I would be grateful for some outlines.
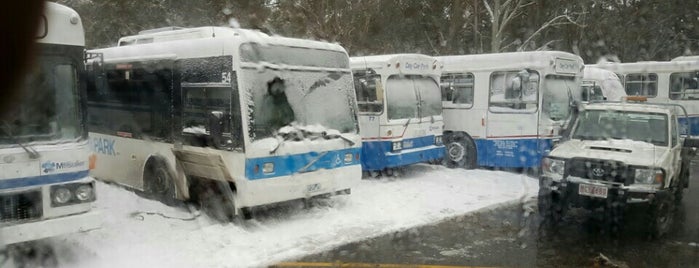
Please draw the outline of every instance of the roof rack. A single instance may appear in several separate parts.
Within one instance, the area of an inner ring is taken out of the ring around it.
[[[151,29],[143,30],[138,32],[138,35],[149,34],[157,33],[162,32],[178,30],[186,29],[185,27],[173,26],[167,26],[169,27],[164,27]]]

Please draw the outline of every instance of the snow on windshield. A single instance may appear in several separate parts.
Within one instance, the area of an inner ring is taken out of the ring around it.
[[[326,129],[332,129],[345,133],[356,132],[356,127],[352,78],[350,72],[315,72],[284,69],[286,70],[276,70],[265,68],[260,70],[256,69],[244,69],[241,88],[250,94],[251,118],[253,123],[252,128],[255,139],[270,137],[276,133],[282,128],[293,124],[302,126],[307,125],[319,125]]]

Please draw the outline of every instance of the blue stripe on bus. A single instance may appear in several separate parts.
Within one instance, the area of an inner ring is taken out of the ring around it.
[[[361,148],[351,148],[347,149],[321,152],[310,152],[302,154],[274,156],[258,158],[246,159],[245,173],[248,180],[266,179],[314,171],[321,169],[331,169],[348,166],[359,165],[360,163],[358,158]],[[274,167],[273,172],[267,173],[262,172],[266,163],[273,163]],[[345,154],[351,154],[352,158],[350,162],[345,162]]]
[[[517,139],[474,139],[477,150],[477,161],[479,166],[510,168],[522,168],[539,167],[543,156],[551,150],[553,142],[550,138],[521,138]]]
[[[678,116],[678,120],[681,126],[683,126],[687,121],[688,119],[689,123],[689,134],[692,136],[699,136],[699,116],[690,116],[689,118],[679,117]],[[683,129],[682,132],[686,132]],[[680,133],[683,134],[687,134],[685,133]]]
[[[361,163],[362,161],[362,169],[366,171],[379,171],[388,168],[393,168],[440,159],[444,157],[445,151],[444,146],[438,146],[434,145],[435,135],[421,137],[402,140],[403,148],[400,152],[392,153],[392,141],[388,140],[368,141],[363,141]]]
[[[68,182],[82,179],[89,176],[89,172],[87,169],[82,171],[63,173],[51,174],[28,177],[16,178],[10,179],[0,180],[0,189],[7,189],[25,187],[66,182]]]

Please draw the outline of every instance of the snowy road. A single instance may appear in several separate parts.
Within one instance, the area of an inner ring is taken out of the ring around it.
[[[104,214],[104,225],[100,230],[54,238],[49,242],[56,248],[62,267],[238,267],[261,266],[325,251],[345,244],[440,221],[488,207],[510,204],[536,194],[538,187],[537,180],[521,175],[496,171],[448,169],[441,166],[420,165],[409,168],[399,179],[364,180],[352,190],[352,195],[338,196],[316,201],[312,208],[304,209],[299,201],[266,209],[257,214],[255,219],[242,226],[231,224],[222,224],[184,208],[169,207],[157,202],[138,197],[133,193],[112,185],[98,184],[98,201],[95,206]]]

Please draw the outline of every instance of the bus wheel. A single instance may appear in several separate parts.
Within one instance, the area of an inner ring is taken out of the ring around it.
[[[462,134],[455,134],[453,135],[449,135],[445,145],[446,151],[446,163],[448,167],[452,168],[456,168],[460,167],[468,169],[474,169],[476,164],[475,152],[475,148],[472,143],[470,139]]]
[[[146,192],[158,200],[167,205],[173,205],[175,202],[175,192],[176,190],[174,182],[166,166],[159,162],[153,161],[146,167],[145,182],[145,187]]]

